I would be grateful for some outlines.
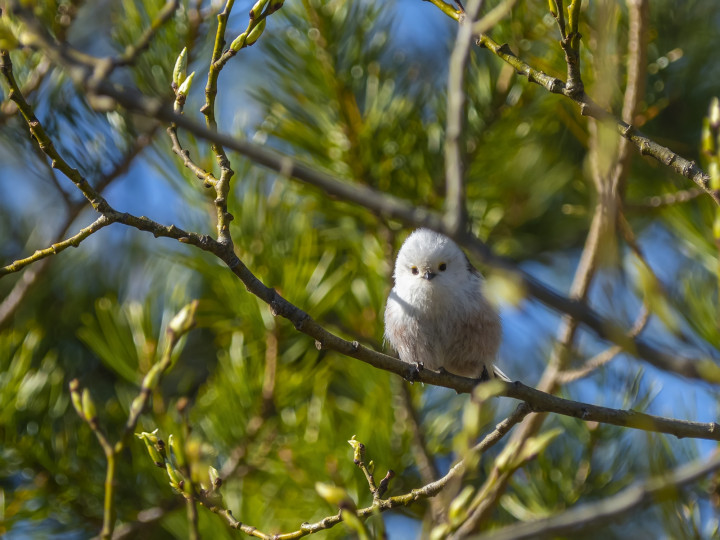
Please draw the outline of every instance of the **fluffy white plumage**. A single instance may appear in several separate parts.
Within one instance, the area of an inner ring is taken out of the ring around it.
[[[388,298],[385,314],[385,338],[405,362],[419,364],[431,370],[443,368],[452,373],[468,377],[486,379],[496,375],[493,366],[502,335],[499,315],[483,294],[484,280],[459,247],[448,237],[426,229],[418,229],[407,238],[399,251],[394,272],[395,285]]]

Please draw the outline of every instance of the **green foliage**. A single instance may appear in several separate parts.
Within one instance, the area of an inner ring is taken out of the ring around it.
[[[0,486],[4,499],[2,533],[30,526],[63,533],[96,534],[101,524],[105,463],[95,435],[73,409],[68,385],[75,377],[93,400],[99,422],[113,442],[121,434],[145,377],[165,349],[170,318],[192,298],[198,298],[197,325],[177,347],[170,372],[151,392],[150,403],[118,463],[116,502],[119,523],[134,522],[142,511],[157,507],[163,518],[142,528],[146,536],[185,537],[189,531],[181,494],[213,485],[215,469],[224,480],[215,493],[239,520],[270,533],[288,531],[338,512],[337,499],[364,507],[373,501],[347,442],[354,435],[365,444],[377,478],[394,469],[389,495],[409,492],[423,483],[413,456],[409,414],[398,401],[398,377],[324,349],[277,317],[216,259],[184,245],[178,247],[134,231],[131,241],[109,228],[99,248],[90,241],[57,257],[0,336]],[[433,52],[398,38],[417,5],[309,0],[288,3],[266,20],[257,44],[230,60],[242,68],[220,76],[218,122],[234,130],[239,106],[250,107],[259,127],[248,135],[346,181],[369,186],[437,210],[444,203],[445,82],[451,34],[424,35]],[[545,263],[552,283],[569,283],[571,271],[561,263],[582,248],[595,199],[588,155],[590,135],[586,121],[569,101],[530,83],[484,50],[473,50],[466,79],[467,105],[464,142],[469,210],[473,231],[497,252],[533,267]],[[382,350],[382,313],[391,282],[393,254],[406,234],[399,224],[262,169],[230,153],[234,175],[228,202],[236,254],[257,277],[339,336]],[[650,329],[653,339],[700,348],[711,357],[717,352],[718,247],[712,228],[718,214],[708,197],[657,209],[643,206],[647,198],[689,187],[654,162],[634,159],[627,185],[627,220],[638,235],[666,230],[667,246],[650,243],[649,250],[677,264],[673,271],[651,260],[654,276],[624,253],[601,305],[615,317],[626,318],[629,303],[649,298],[654,318],[666,323]],[[520,466],[490,525],[544,516],[616,493],[638,478],[667,470],[699,453],[694,445],[554,415],[525,454],[504,453],[508,469]],[[636,123],[656,139],[695,159],[716,72],[717,35],[676,39],[681,33],[705,28],[719,13],[712,3],[659,2],[651,9],[648,90]],[[100,114],[54,64],[28,98],[59,150],[94,183],[120,159],[148,122],[121,110]],[[188,72],[198,72],[184,113],[197,118],[218,6],[187,1],[158,31],[136,62],[111,76],[171,105],[174,63],[186,46]],[[16,118],[2,116],[3,154],[21,170],[31,196],[23,195],[11,170],[0,172],[15,205],[0,197],[0,255],[9,262],[45,243],[47,225],[67,188],[56,189],[45,160],[21,134],[27,130]],[[214,192],[204,189],[159,137],[132,174],[136,192],[129,193],[127,181],[108,195],[113,204],[149,213],[171,209],[177,226],[211,235],[215,231]],[[50,32],[89,53],[122,55],[153,22],[164,3],[129,0],[108,3],[39,2],[35,14]],[[443,472],[507,413],[503,399],[486,399],[480,406],[447,390],[415,385],[409,390],[431,455]],[[619,3],[586,3],[581,18],[583,76],[590,94],[616,112],[621,108],[628,13]],[[529,63],[559,78],[566,75],[557,28],[544,3],[521,3],[490,33]],[[577,399],[645,410],[656,406],[651,391],[662,377],[620,359],[578,388]],[[629,520],[629,529],[607,527],[594,535],[621,537],[642,527],[688,538],[707,525],[708,497],[698,488]],[[503,454],[505,441],[473,462],[449,511],[456,525],[465,515],[467,505]],[[529,366],[546,363],[548,334],[536,327],[530,349],[508,342],[505,370],[525,379]],[[20,48],[11,53],[20,87],[28,85],[43,62],[43,54]],[[218,167],[208,146],[182,133],[180,138],[196,163],[209,171]],[[221,517],[198,507],[203,537],[232,537]],[[246,28],[249,4],[238,3],[229,22],[228,45]],[[357,522],[322,533],[325,538],[372,534],[374,528]],[[0,280],[0,299],[23,279],[21,274]],[[398,511],[421,522],[426,508],[421,503]],[[583,337],[575,355],[586,357],[598,344]],[[705,166],[718,161],[718,151],[703,142]],[[150,187],[163,180],[163,193],[154,200]],[[173,450],[159,451],[157,437],[171,445]],[[672,408],[674,417],[698,413]]]

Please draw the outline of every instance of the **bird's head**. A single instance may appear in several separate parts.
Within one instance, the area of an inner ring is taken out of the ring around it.
[[[409,291],[459,291],[466,287],[473,278],[474,269],[461,249],[448,237],[427,229],[418,229],[409,236],[402,246],[398,254],[394,274],[396,287]]]

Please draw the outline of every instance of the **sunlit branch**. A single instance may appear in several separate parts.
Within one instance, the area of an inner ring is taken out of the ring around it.
[[[362,519],[366,519],[379,512],[384,512],[393,508],[408,506],[418,501],[432,497],[442,491],[452,479],[462,474],[465,469],[465,461],[461,461],[451,467],[446,475],[439,479],[407,493],[387,498],[374,498],[372,505],[356,511],[356,515]],[[314,523],[303,523],[298,530],[286,533],[268,534],[261,531],[236,519],[230,510],[207,500],[200,499],[199,501],[213,512],[221,516],[231,528],[238,529],[251,536],[267,540],[292,540],[322,531],[333,527],[343,520],[340,514],[332,515]],[[469,451],[469,456],[475,456],[483,453],[500,441],[508,432],[530,412],[528,405],[520,404],[510,416],[498,424],[492,432],[487,435],[475,446]]]
[[[48,267],[48,263],[53,259],[45,258],[33,264],[31,268],[26,269],[0,304],[0,328],[4,325],[13,315],[27,295],[37,283]],[[155,130],[153,130],[136,138],[132,146],[110,172],[98,180],[95,184],[95,190],[101,193],[116,179],[127,171],[133,161],[152,140]],[[71,204],[51,244],[59,242],[64,238],[73,223],[86,204],[84,199]]]
[[[0,71],[10,88],[9,97],[18,107],[27,124],[32,135],[40,148],[51,160],[52,167],[58,169],[70,179],[89,201],[95,210],[102,212],[108,207],[105,200],[82,176],[78,170],[72,168],[59,154],[29,105],[23,96],[14,77],[12,64],[10,58],[9,52],[5,50],[0,50]]]
[[[50,256],[61,252],[70,247],[78,247],[80,243],[94,233],[111,224],[113,222],[105,215],[101,215],[97,220],[90,225],[82,229],[76,234],[62,241],[53,244],[49,247],[41,250],[36,250],[31,256],[17,260],[10,264],[0,268],[0,277],[20,270],[33,263]]]
[[[614,123],[619,134],[633,143],[638,149],[642,155],[650,156],[675,172],[691,180],[695,183],[720,206],[720,194],[709,185],[710,177],[693,161],[688,160],[678,154],[647,137],[631,125],[617,118],[597,105],[584,92],[580,95],[570,95],[564,82],[532,67],[520,59],[512,52],[507,44],[500,45],[485,34],[478,37],[478,44],[488,48],[497,56],[515,68],[517,73],[542,86],[551,93],[566,95],[578,104],[582,115]]]
[[[585,530],[612,522],[648,504],[660,502],[675,497],[678,490],[684,486],[692,483],[720,468],[720,454],[716,453],[708,460],[700,459],[677,468],[667,474],[656,476],[635,484],[617,494],[592,503],[588,503],[544,519],[516,524],[475,537],[478,540],[516,540],[554,538]]]
[[[224,10],[217,16],[218,22],[205,91],[206,101],[201,111],[205,116],[207,127],[212,130],[217,130],[217,125],[215,111],[215,102],[217,94],[217,84],[222,65],[218,66],[216,62],[221,56],[225,42],[225,33],[229,17],[235,0],[227,0]],[[230,223],[233,219],[227,208],[227,197],[230,187],[230,180],[234,174],[224,148],[213,140],[211,146],[220,170],[220,177],[214,183],[216,194],[215,202],[218,240],[232,246],[232,240],[230,230]]]

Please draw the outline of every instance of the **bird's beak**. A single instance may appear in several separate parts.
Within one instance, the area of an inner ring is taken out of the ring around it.
[[[429,271],[427,271],[421,276],[425,279],[429,281],[433,279],[437,274],[434,273]]]

